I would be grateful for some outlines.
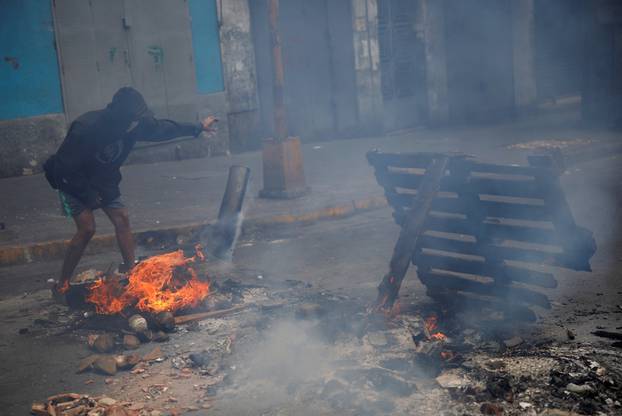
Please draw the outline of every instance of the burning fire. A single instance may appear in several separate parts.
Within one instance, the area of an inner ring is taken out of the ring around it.
[[[87,296],[87,301],[95,305],[98,314],[114,314],[119,313],[128,307],[134,307],[140,311],[157,313],[166,311],[173,312],[183,308],[196,306],[209,295],[209,283],[199,280],[194,270],[191,266],[195,261],[204,261],[204,256],[198,245],[195,256],[187,259],[181,250],[152,257],[140,263],[132,269],[128,276],[127,285],[119,276],[96,281],[90,288],[90,292]]]
[[[448,337],[440,331],[436,331],[438,327],[438,318],[434,315],[425,319],[424,324],[430,339],[440,341],[445,341]]]

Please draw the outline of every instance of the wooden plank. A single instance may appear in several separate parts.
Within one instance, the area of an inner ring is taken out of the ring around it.
[[[557,236],[553,230],[539,227],[524,225],[497,224],[488,222],[484,222],[481,226],[483,227],[482,234],[491,240],[499,240],[503,241],[508,240],[537,244],[559,245]],[[464,235],[473,235],[473,230],[477,228],[477,224],[473,224],[465,218],[435,215],[433,212],[426,220],[425,231],[434,231]],[[394,214],[397,224],[401,223],[403,215],[396,212]]]
[[[367,158],[370,164],[374,166],[381,166],[385,168],[388,166],[408,168],[426,168],[435,159],[446,157],[446,155],[441,153],[426,152],[412,153],[406,153],[402,154],[398,153],[394,154],[384,153],[373,150],[367,153]]]
[[[518,165],[507,165],[478,162],[471,160],[468,161],[469,166],[469,170],[475,172],[488,173],[503,174],[540,177],[552,174],[552,170],[547,168]]]
[[[563,253],[555,253],[522,247],[499,246],[492,244],[463,241],[440,237],[426,234],[420,237],[419,249],[427,248],[435,250],[441,250],[469,255],[485,257],[491,260],[499,261],[508,260],[521,261],[527,263],[544,264],[569,268],[576,270],[583,270],[571,264],[567,260]]]
[[[552,308],[547,295],[524,288],[504,285],[498,285],[480,282],[474,280],[466,279],[438,272],[423,272],[418,274],[423,284],[429,287],[446,288],[459,291],[468,292],[505,299],[509,303],[517,302],[540,306],[547,309]]]
[[[500,218],[514,219],[534,221],[546,221],[550,220],[552,216],[545,206],[509,203],[493,201],[480,201],[481,214],[484,216]]]
[[[192,314],[187,315],[183,315],[175,317],[175,324],[178,325],[186,324],[191,322],[200,321],[208,319],[213,319],[222,317],[232,313],[241,311],[251,306],[252,305],[242,305],[226,309]]]
[[[475,177],[471,177],[469,181],[473,191],[479,194],[484,194],[522,198],[543,199],[546,194],[546,188],[541,184],[532,179],[508,179]],[[375,172],[376,178],[379,184],[387,189],[400,188],[416,190],[420,185],[424,174],[400,172],[391,172],[381,168],[377,168]],[[441,191],[446,192],[456,192],[460,191],[462,186],[456,178],[448,175],[441,180]]]
[[[497,267],[486,262],[482,259],[478,260],[474,259],[453,257],[448,255],[445,256],[439,253],[419,252],[414,256],[414,263],[424,268],[433,268],[456,272],[490,277],[501,281],[508,280],[519,282],[546,288],[553,288],[557,287],[557,282],[552,274],[504,264]]]
[[[546,188],[534,180],[530,179],[522,179],[518,180],[477,177],[470,177],[470,184],[473,190],[479,194],[483,194],[527,198],[543,198],[546,193]]]
[[[374,165],[399,167],[408,168],[424,168],[429,164],[432,159],[442,157],[448,156],[448,153],[423,152],[413,153],[386,153],[374,150],[367,153],[367,158],[370,164]],[[519,165],[508,165],[479,162],[472,159],[468,159],[467,155],[456,153],[449,163],[450,171],[455,160],[468,160],[468,169],[475,172],[516,175],[538,177],[552,174],[552,169],[540,167]]]
[[[513,281],[539,286],[545,288],[556,288],[559,284],[552,273],[541,272],[515,266],[505,265],[504,272],[507,278]]]
[[[546,206],[542,205],[523,204],[507,202],[484,200],[480,200],[478,204],[480,214],[485,217],[491,217],[535,221],[550,221],[552,216]],[[463,199],[444,196],[438,196],[432,203],[432,210],[442,212],[461,214],[466,214],[466,204]],[[385,194],[390,205],[394,207],[408,207],[416,197],[416,194],[399,193],[385,188]]]
[[[407,271],[416,248],[418,239],[421,234],[433,200],[440,188],[440,182],[445,172],[448,161],[447,156],[432,160],[426,171],[426,175],[419,192],[408,215],[405,219],[400,235],[394,249],[389,271],[384,277],[378,288],[377,306],[382,309],[391,308],[397,298],[402,281]]]

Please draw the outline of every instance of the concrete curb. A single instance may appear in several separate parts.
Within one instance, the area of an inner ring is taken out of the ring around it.
[[[246,219],[244,225],[244,229],[260,229],[268,226],[300,224],[309,223],[321,220],[341,218],[363,212],[388,206],[386,199],[382,196],[369,198],[298,214],[285,214],[268,217],[252,218]],[[43,261],[57,260],[63,258],[69,240],[55,240],[14,246],[0,247],[0,267],[4,267]],[[134,235],[138,245],[154,248],[171,243],[182,243],[194,233],[211,223],[193,223],[176,226],[136,231]],[[117,249],[115,236],[111,233],[95,237],[90,242],[85,254],[89,255],[105,253]]]

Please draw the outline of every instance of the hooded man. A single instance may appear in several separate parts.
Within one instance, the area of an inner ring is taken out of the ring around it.
[[[120,168],[137,141],[160,142],[183,136],[197,136],[204,131],[209,131],[217,119],[211,116],[206,118],[200,123],[183,123],[155,118],[138,91],[130,87],[123,87],[114,94],[112,101],[105,109],[86,113],[80,116],[72,123],[64,140],[57,152],[43,166],[47,180],[54,189],[58,189],[64,214],[73,218],[76,225],[76,232],[69,244],[64,260],[59,280],[52,289],[56,296],[64,294],[69,289],[69,281],[88,243],[95,233],[94,210],[101,208],[114,226],[117,240],[124,262],[122,271],[127,271],[135,264],[135,249],[129,221],[128,212],[120,198],[119,184],[122,178]]]

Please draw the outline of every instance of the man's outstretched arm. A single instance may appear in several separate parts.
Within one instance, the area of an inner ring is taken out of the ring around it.
[[[157,142],[170,140],[179,137],[190,136],[197,137],[202,131],[212,131],[212,126],[219,120],[212,116],[209,116],[199,123],[190,123],[171,121],[173,120],[151,118],[141,121],[136,128],[136,131],[131,133],[136,135],[136,140],[143,141]]]

